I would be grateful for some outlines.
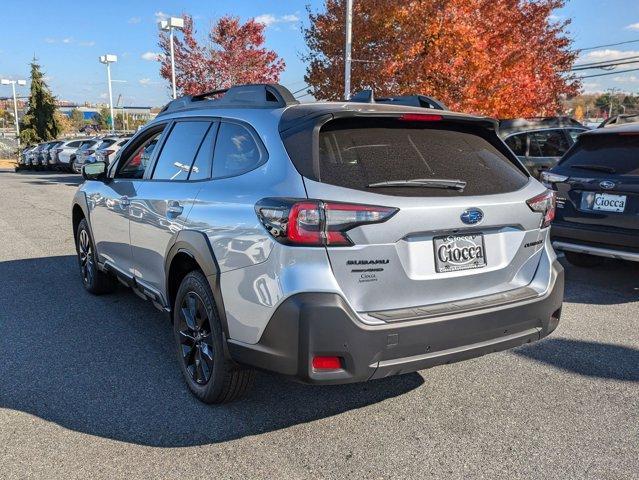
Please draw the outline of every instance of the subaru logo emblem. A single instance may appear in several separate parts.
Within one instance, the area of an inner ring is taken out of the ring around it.
[[[614,182],[605,180],[599,183],[599,185],[602,189],[609,190],[613,189],[616,185]]]
[[[469,225],[473,225],[479,223],[483,219],[484,215],[480,209],[476,208],[472,208],[463,212],[460,217],[462,222]]]

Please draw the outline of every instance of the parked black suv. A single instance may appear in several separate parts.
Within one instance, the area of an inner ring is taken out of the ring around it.
[[[605,257],[639,261],[639,123],[630,123],[589,131],[580,135],[575,144],[566,154],[555,168],[542,174],[541,179],[549,187],[557,192],[557,203],[556,218],[551,230],[551,238],[556,249],[565,251],[568,262],[581,266],[596,266]]]

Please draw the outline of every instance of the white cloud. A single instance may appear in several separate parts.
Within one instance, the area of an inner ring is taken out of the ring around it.
[[[620,83],[639,83],[639,77],[638,77],[634,75],[630,75],[628,76],[619,76],[613,77],[613,81]]]
[[[44,39],[45,43],[51,44],[56,43],[56,39],[49,37],[48,37]]]
[[[140,85],[141,85],[145,86],[150,84],[151,83],[151,79],[149,78],[142,78],[138,80]]]
[[[160,22],[159,21],[168,19],[170,16],[170,15],[166,13],[161,11],[158,11],[154,13],[154,14],[156,22]]]
[[[629,25],[625,27],[625,29],[634,30],[639,30],[639,21],[638,23],[634,23]]]
[[[69,37],[62,39],[62,43],[67,44],[69,44],[73,42],[73,38]]]
[[[254,18],[255,22],[264,24],[267,28],[271,26],[278,23],[294,23],[300,20],[299,16],[296,14],[286,14],[281,16],[277,16],[269,13],[265,14],[259,15]]]
[[[148,61],[158,61],[159,59],[159,55],[161,54],[154,52],[148,51],[144,53],[141,56],[142,59]]]
[[[601,50],[596,50],[588,53],[580,57],[581,61],[589,60],[590,61],[598,61],[617,60],[633,56],[639,55],[639,51],[623,51],[612,49],[605,49]]]
[[[107,99],[108,98],[108,94],[105,92],[104,92],[99,95],[99,98],[103,99]]]
[[[79,42],[78,45],[84,47],[92,47],[95,45],[95,41],[81,41],[83,42]]]
[[[263,25],[269,26],[275,23],[276,22],[276,18],[274,15],[270,14],[264,14],[257,16],[254,18],[255,22],[265,24]]]
[[[128,23],[131,24],[137,24],[141,23],[141,17],[132,17],[128,19]]]
[[[585,82],[582,84],[584,91],[584,93],[598,93],[602,91],[601,84],[596,82]]]

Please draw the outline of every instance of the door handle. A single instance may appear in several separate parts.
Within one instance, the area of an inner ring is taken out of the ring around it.
[[[120,204],[122,207],[126,207],[130,206],[130,199],[126,196],[121,196],[119,200]]]
[[[167,204],[166,212],[167,216],[176,217],[182,214],[184,209],[183,208],[178,201],[168,201]]]

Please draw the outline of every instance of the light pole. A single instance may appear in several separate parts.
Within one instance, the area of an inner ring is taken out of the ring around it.
[[[344,73],[344,99],[349,101],[351,92],[351,60],[352,38],[352,20],[353,0],[346,0],[345,29]]]
[[[174,32],[173,34],[174,29],[178,29],[182,30],[184,27],[184,19],[180,17],[171,17],[167,20],[162,20],[158,23],[161,30],[169,32],[170,57],[171,63],[171,74],[172,96],[174,100],[176,97],[175,67],[174,50],[174,41],[173,43]]]
[[[112,134],[114,131],[114,114],[113,107],[112,90],[111,79],[110,64],[117,62],[117,55],[107,54],[99,57],[99,61],[106,65],[107,71],[107,77],[109,100],[110,114],[111,120],[110,124]]]
[[[20,140],[19,133],[20,135],[19,126],[18,113],[17,106],[16,89],[15,87],[17,83],[20,86],[26,86],[26,80],[17,80],[1,79],[0,84],[5,85],[12,85],[13,100],[14,108],[14,117],[16,133],[16,137],[18,146],[20,146]]]

